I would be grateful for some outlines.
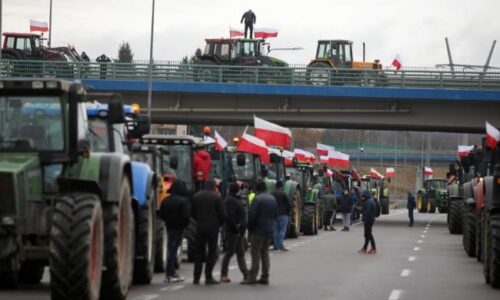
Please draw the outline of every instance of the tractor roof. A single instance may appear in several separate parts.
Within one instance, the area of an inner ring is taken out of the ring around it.
[[[147,134],[142,137],[141,142],[145,144],[153,144],[176,145],[196,145],[201,144],[202,140],[200,138],[188,135],[173,135],[153,134]]]
[[[236,39],[240,42],[265,42],[265,39],[252,39],[238,38],[240,39]]]
[[[9,91],[27,91],[31,90],[36,91],[60,91],[69,92],[70,88],[74,84],[66,80],[56,79],[2,79],[0,82],[0,90]],[[82,93],[81,89],[77,89],[79,93]]]
[[[27,33],[21,33],[9,32],[5,32],[4,31],[3,36],[12,36],[29,37],[40,37],[40,35],[39,34]]]
[[[318,43],[331,42],[341,43],[346,44],[346,43],[348,44],[352,44],[353,42],[349,40],[335,39],[337,40],[319,40]]]
[[[233,43],[237,40],[236,39],[228,38],[208,38],[204,40],[208,43],[208,42],[223,43]]]

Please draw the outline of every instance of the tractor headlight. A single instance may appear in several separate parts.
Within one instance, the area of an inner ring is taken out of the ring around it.
[[[10,216],[6,216],[2,218],[2,225],[9,226],[13,226],[15,225],[15,221],[14,217]]]

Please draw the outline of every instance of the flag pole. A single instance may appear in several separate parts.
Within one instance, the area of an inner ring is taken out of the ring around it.
[[[154,27],[154,20],[155,4],[155,0],[152,0],[152,12],[151,27],[150,48],[149,66],[148,71],[148,93],[147,97],[148,113],[148,118],[150,123],[151,123],[151,119],[152,93],[152,71],[153,49]]]
[[[49,49],[51,47],[52,27],[52,2],[54,1],[50,0],[50,4],[49,17],[49,32],[48,45]]]
[[[2,9],[3,3],[2,5],[2,0],[0,0],[0,44],[2,40],[2,24],[3,18]],[[1,72],[1,58],[2,60],[1,54],[1,50],[0,53],[0,74]],[[0,47],[2,46],[4,45],[0,45]]]

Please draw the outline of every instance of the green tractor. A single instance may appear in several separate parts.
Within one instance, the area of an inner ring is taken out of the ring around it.
[[[463,222],[465,201],[464,196],[464,191],[463,184],[471,180],[471,174],[465,171],[461,161],[457,161],[449,166],[448,191],[448,201],[447,220],[449,232],[452,234],[463,234]]]
[[[0,80],[0,145],[1,157],[0,170],[2,201],[0,208],[1,219],[0,232],[0,283],[5,286],[15,286],[18,282],[34,284],[40,282],[45,265],[50,267],[51,279],[50,286],[52,299],[98,299],[100,295],[107,298],[122,299],[126,297],[132,279],[134,250],[134,218],[132,204],[133,193],[131,163],[128,156],[118,153],[94,153],[91,145],[96,133],[88,128],[85,105],[85,91],[80,84],[57,80]],[[108,111],[108,124],[123,122],[124,117],[122,103],[112,103]]]
[[[420,189],[417,193],[417,208],[420,213],[435,213],[436,209],[441,213],[447,213],[448,207],[448,181],[445,179],[428,179],[424,181],[423,189]]]

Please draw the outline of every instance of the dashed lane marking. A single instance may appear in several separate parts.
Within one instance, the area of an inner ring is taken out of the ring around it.
[[[402,290],[393,289],[388,299],[389,300],[398,300],[401,294],[402,294]]]
[[[409,269],[406,269],[402,270],[402,271],[400,275],[402,277],[408,277],[410,275],[410,271]]]
[[[428,231],[426,230],[424,231],[422,232],[426,234],[427,234]]]
[[[416,251],[420,251],[421,248],[419,247],[414,247],[413,250]]]
[[[170,291],[176,291],[184,288],[186,286],[184,285],[174,285],[176,286],[171,286],[162,288],[159,290],[163,292]],[[155,299],[153,298],[149,298],[148,300]],[[159,296],[160,295],[156,295],[156,297],[155,298]]]
[[[422,242],[423,244],[423,240],[418,240],[417,243],[421,244]]]
[[[416,257],[414,256],[409,256],[408,261],[411,262],[415,261],[416,259]]]
[[[422,235],[419,237],[424,238],[426,237],[426,235]]]
[[[157,298],[161,295],[155,294],[148,294],[146,295],[142,295],[138,297],[132,298],[132,300],[152,300]]]

